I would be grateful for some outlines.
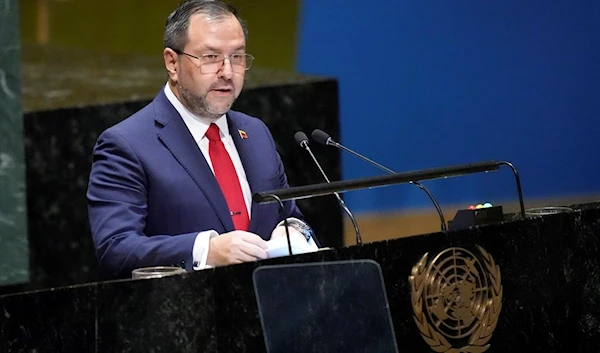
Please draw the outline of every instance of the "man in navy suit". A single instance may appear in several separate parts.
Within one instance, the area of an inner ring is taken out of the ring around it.
[[[169,80],[151,103],[127,119],[103,132],[95,145],[87,195],[90,225],[98,259],[102,272],[112,278],[129,277],[134,268],[164,265],[183,265],[187,270],[259,260],[267,257],[267,240],[285,233],[282,226],[283,215],[277,203],[252,204],[252,193],[288,186],[284,168],[269,130],[261,120],[229,109],[242,90],[246,70],[250,68],[253,57],[246,52],[247,29],[234,8],[219,1],[209,0],[192,0],[183,3],[168,17],[164,37],[164,60]],[[303,216],[294,202],[285,202],[285,214],[291,226],[290,232],[315,246],[311,229],[303,221]]]

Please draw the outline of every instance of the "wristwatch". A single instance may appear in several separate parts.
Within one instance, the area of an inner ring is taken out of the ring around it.
[[[307,242],[313,237],[314,233],[313,229],[305,223],[297,219],[294,218],[286,220],[289,227],[294,229],[296,230],[305,236]],[[284,226],[285,228],[285,221],[281,221],[278,226]]]

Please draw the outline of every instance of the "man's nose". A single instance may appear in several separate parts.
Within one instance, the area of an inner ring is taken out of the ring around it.
[[[223,63],[219,72],[219,77],[223,77],[224,78],[229,79],[232,77],[233,73],[233,68],[229,57],[225,57],[223,60]]]

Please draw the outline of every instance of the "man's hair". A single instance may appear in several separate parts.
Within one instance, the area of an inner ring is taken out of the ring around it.
[[[189,21],[191,16],[196,13],[203,14],[212,20],[218,20],[234,15],[239,22],[242,28],[246,40],[248,36],[248,30],[245,22],[238,16],[238,12],[233,6],[218,0],[186,0],[167,17],[163,41],[165,49],[166,47],[176,50],[183,50],[188,40],[188,35]]]

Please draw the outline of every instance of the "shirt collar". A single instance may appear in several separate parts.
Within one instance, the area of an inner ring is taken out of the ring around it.
[[[216,121],[196,115],[188,110],[179,100],[171,90],[169,83],[167,83],[164,88],[164,92],[167,98],[180,115],[188,128],[197,144],[203,138],[211,123],[215,123],[219,127],[222,139],[229,136],[229,132],[227,120],[225,114],[218,118]]]

